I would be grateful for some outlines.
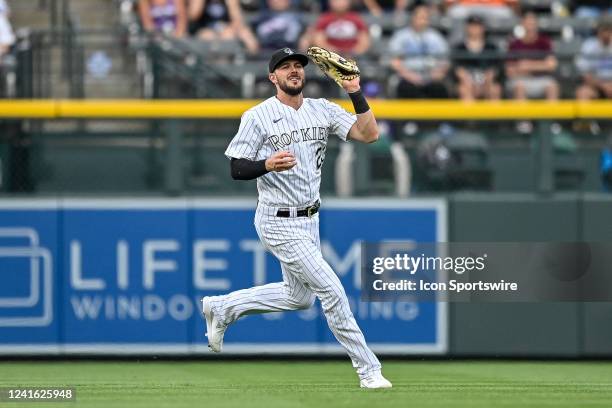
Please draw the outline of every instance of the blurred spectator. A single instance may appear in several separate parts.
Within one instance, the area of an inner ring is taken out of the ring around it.
[[[185,35],[187,26],[187,18],[184,0],[139,0],[139,12],[142,24],[146,31],[159,32],[177,37],[181,37]]]
[[[465,20],[468,16],[476,14],[482,16],[486,19],[510,19],[515,17],[515,12],[518,8],[518,0],[446,0],[447,10],[447,14],[450,18]]]
[[[573,2],[574,14],[575,17],[589,19],[597,18],[601,15],[605,13],[612,14],[612,3],[608,0],[582,0]]]
[[[190,33],[205,41],[231,40],[239,37],[250,53],[255,54],[258,49],[257,41],[251,31],[245,25],[243,21],[239,0],[189,0],[188,15],[190,23]]]
[[[576,97],[579,99],[594,99],[599,98],[612,99],[612,16],[608,16],[601,19],[597,28],[597,36],[586,40],[582,45],[580,53],[577,59],[577,66],[582,75],[583,83],[576,91]]]
[[[2,56],[6,54],[10,49],[15,41],[15,37],[11,25],[9,21],[9,10],[8,6],[4,0],[0,0],[0,61],[2,60]]]
[[[458,91],[460,99],[469,101],[480,98],[497,100],[501,98],[501,87],[496,78],[498,71],[497,62],[498,52],[497,47],[486,39],[484,22],[479,16],[470,16],[467,21],[464,41],[456,46],[454,50],[456,54],[454,58],[455,74],[458,80]]]
[[[522,18],[522,30],[525,34],[520,38],[512,40],[508,48],[509,58],[506,63],[506,73],[509,80],[507,85],[514,99],[540,98],[544,97],[549,100],[556,100],[559,96],[559,86],[554,76],[558,62],[553,53],[551,40],[546,36],[539,33],[537,17],[533,11],[527,11]]]
[[[254,30],[260,47],[269,51],[286,47],[293,48],[304,48],[299,39],[306,29],[306,24],[303,20],[301,14],[293,10],[291,6],[291,0],[267,0],[268,9],[262,12],[260,16],[254,23]]]
[[[416,3],[411,10],[410,25],[395,32],[391,38],[389,46],[392,57],[391,66],[400,78],[397,91],[397,96],[403,98],[448,98],[448,92],[443,82],[449,69],[447,42],[439,32],[429,26],[429,8],[422,3]]]
[[[359,55],[367,51],[370,45],[370,40],[368,28],[366,24],[358,13],[351,11],[351,0],[330,0],[330,12],[325,13],[320,16],[315,25],[315,31],[312,42],[316,45],[344,54]]]
[[[382,16],[384,12],[404,13],[410,2],[409,0],[363,0],[363,2],[369,12],[373,15],[378,17]]]

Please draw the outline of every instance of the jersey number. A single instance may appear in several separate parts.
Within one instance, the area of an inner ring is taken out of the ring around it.
[[[322,166],[325,156],[325,150],[326,150],[324,146],[320,146],[316,151],[316,164],[317,170],[320,170]]]

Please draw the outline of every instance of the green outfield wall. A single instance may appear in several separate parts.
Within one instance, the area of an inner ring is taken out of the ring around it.
[[[558,356],[563,357],[612,356],[612,304],[599,302],[587,303],[573,303],[551,302],[547,303],[493,303],[485,304],[455,303],[450,305],[449,334],[449,353],[455,356]],[[449,240],[458,242],[551,241],[612,241],[612,196],[601,194],[559,194],[552,196],[542,196],[527,194],[457,194],[449,197]]]

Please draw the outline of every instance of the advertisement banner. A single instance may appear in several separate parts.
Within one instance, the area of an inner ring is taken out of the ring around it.
[[[204,323],[199,298],[282,280],[279,262],[260,244],[253,223],[255,204],[254,200],[220,199],[67,199],[36,201],[4,200],[0,206],[0,353],[103,353],[116,354],[207,353]],[[360,246],[362,241],[444,242],[446,238],[446,208],[444,200],[329,200],[324,201],[320,215],[321,243],[324,257],[341,279],[358,322],[373,350],[382,353],[444,353],[447,349],[447,327],[446,304],[433,302],[360,302]],[[318,302],[310,310],[245,316],[227,329],[224,353],[343,353],[328,328]]]

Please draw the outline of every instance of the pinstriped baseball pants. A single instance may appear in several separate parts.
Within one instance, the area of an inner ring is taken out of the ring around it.
[[[338,277],[323,257],[320,249],[319,226],[319,216],[282,218],[275,216],[277,208],[260,205],[256,208],[255,227],[263,244],[281,263],[283,281],[232,292],[226,295],[213,297],[210,304],[222,323],[230,324],[242,316],[250,314],[297,310],[310,308],[317,297],[320,301],[325,317],[332,332],[341,345],[345,348],[360,378],[364,378],[381,370],[380,362],[367,345],[365,339],[352,314],[346,294]]]

